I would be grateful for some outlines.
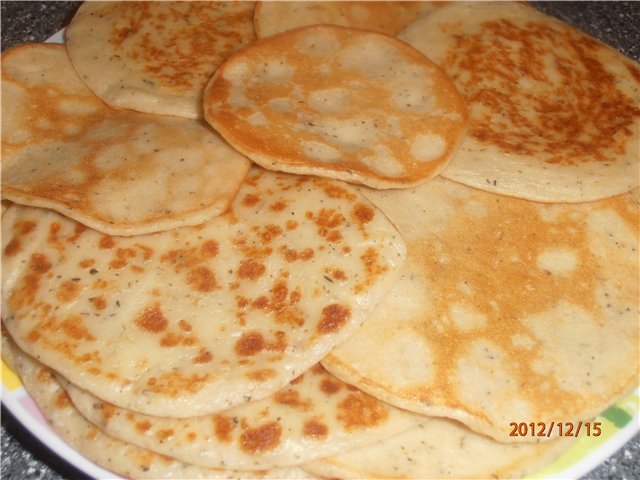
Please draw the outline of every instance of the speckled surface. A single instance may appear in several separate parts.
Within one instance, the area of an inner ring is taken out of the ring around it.
[[[626,55],[640,62],[640,3],[635,1],[625,2],[563,2],[534,2],[538,8],[573,25],[611,45]],[[53,454],[19,424],[3,407],[2,412],[1,447],[1,480],[57,480],[66,479],[89,480],[87,476]],[[44,40],[63,27],[69,20],[81,2],[21,2],[3,0],[0,4],[2,50],[24,43]],[[636,434],[634,438],[609,459],[585,476],[582,480],[625,480],[640,479],[640,435]]]

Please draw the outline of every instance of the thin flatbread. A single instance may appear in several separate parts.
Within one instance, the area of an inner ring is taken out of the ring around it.
[[[257,470],[289,465],[298,465],[306,461],[339,453],[388,438],[414,426],[419,416],[390,406],[340,381],[317,364],[292,382],[284,389],[265,399],[245,404],[211,416],[182,419],[161,418],[135,413],[102,401],[67,381],[61,382],[76,407],[82,415],[109,435],[185,462],[211,467]]]
[[[254,2],[245,1],[193,2],[185,1],[97,2],[89,1],[82,4],[66,30],[66,45],[71,61],[83,80],[95,94],[112,107],[131,109],[149,113],[172,115],[194,119],[202,117],[202,90],[216,69],[231,53],[256,39],[253,21]]]
[[[220,214],[228,208],[250,166],[248,159],[233,149],[205,123],[192,120],[110,109],[82,83],[73,69],[63,45],[29,44],[4,52],[2,59],[2,196],[17,203],[53,209],[99,231],[113,235],[136,235],[201,223]]]
[[[299,27],[316,24],[330,24],[375,31],[392,36],[396,35],[407,25],[421,16],[427,14],[446,2],[430,1],[360,1],[338,2],[316,1],[261,1],[256,4],[254,16],[254,23],[256,35],[259,39]]]
[[[426,55],[448,74],[464,98],[469,109],[469,132],[454,159],[442,173],[444,177],[484,190],[544,202],[576,202],[596,200],[624,193],[638,186],[640,157],[640,69],[637,63],[595,39],[562,22],[540,12],[523,2],[453,2],[408,26],[399,36]]]
[[[326,353],[354,333],[387,290],[404,259],[404,243],[393,225],[363,197],[344,183],[269,172],[255,167],[242,186],[229,212],[205,224],[135,237],[114,237],[100,234],[51,211],[12,204],[2,218],[2,311],[6,326],[20,347],[82,388],[116,405],[153,416],[190,417],[212,413],[273,394],[320,360]]]
[[[126,478],[145,479],[256,479],[297,479],[314,478],[299,468],[295,467],[257,471],[237,471],[225,469],[210,469],[180,462],[168,457],[121,441],[105,434],[94,425],[89,422],[75,409],[66,392],[55,377],[54,372],[23,352],[3,337],[3,355],[9,349],[17,373],[26,389],[35,401],[49,424],[59,436],[74,449],[91,461]]]
[[[255,162],[268,169],[329,177],[379,188],[406,187],[424,182],[442,170],[456,150],[464,134],[466,123],[466,111],[463,101],[445,74],[421,54],[404,43],[382,34],[336,26],[322,25],[295,29],[256,42],[234,55],[217,70],[207,87],[204,96],[205,118],[228,142]]]
[[[424,419],[413,428],[398,435],[365,447],[344,452],[338,455],[305,463],[300,466],[311,474],[325,478],[356,479],[441,479],[448,478],[471,479],[508,479],[521,478],[550,464],[573,444],[576,439],[568,437],[537,444],[510,444],[498,442],[486,436],[477,434],[455,421],[433,417]]]
[[[511,437],[512,421],[549,425],[560,421],[577,423],[599,414],[637,385],[639,345],[638,191],[598,202],[578,204],[542,204],[485,192],[439,178],[417,188],[387,192],[367,191],[367,196],[394,222],[407,243],[407,260],[398,281],[359,332],[329,354],[322,364],[336,376],[391,404],[427,415],[451,417],[502,442],[541,441],[549,437]],[[557,428],[552,430],[550,439],[560,434]]]

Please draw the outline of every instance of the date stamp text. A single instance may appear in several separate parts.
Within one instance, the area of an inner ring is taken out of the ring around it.
[[[582,433],[583,435],[597,437],[601,435],[601,422],[555,422],[553,421],[548,423],[544,422],[510,422],[510,436],[515,437],[549,437],[553,436],[566,437],[577,437]]]

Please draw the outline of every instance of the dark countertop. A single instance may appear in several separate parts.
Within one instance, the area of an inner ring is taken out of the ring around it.
[[[626,55],[640,62],[640,3],[635,1],[597,2],[564,2],[534,2],[538,8],[559,18],[608,43]],[[2,413],[1,444],[1,468],[3,480],[56,480],[69,479],[88,480],[88,477],[53,454],[19,424],[3,406]],[[22,43],[43,41],[67,24],[81,2],[59,2],[11,1],[1,0],[2,51]],[[614,455],[583,478],[583,480],[640,479],[640,434],[637,434]]]

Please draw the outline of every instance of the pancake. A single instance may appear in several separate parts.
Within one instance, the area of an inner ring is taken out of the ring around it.
[[[297,1],[293,2],[271,1],[257,2],[254,15],[254,23],[256,35],[259,39],[298,27],[316,24],[330,24],[375,31],[393,36],[400,32],[404,27],[421,16],[427,14],[445,2],[372,1],[329,2],[323,1]]]
[[[71,61],[83,80],[95,94],[111,106],[150,113],[172,115],[194,119],[202,117],[202,90],[215,70],[232,52],[256,39],[253,24],[254,2],[243,1],[233,2],[178,2],[84,2],[66,29],[66,45]]]
[[[61,381],[71,400],[82,415],[109,435],[185,462],[216,468],[267,469],[277,466],[294,465],[317,458],[331,455],[382,440],[414,426],[419,416],[410,414],[390,406],[340,381],[326,371],[318,364],[289,384],[286,388],[263,400],[249,403],[211,416],[177,419],[148,416],[115,407],[100,400],[69,382]],[[257,442],[262,437],[269,438],[269,432],[279,434],[279,442]]]
[[[109,108],[82,83],[73,69],[63,45],[29,44],[4,52],[2,59],[2,197],[22,204],[53,209],[101,232],[113,235],[136,235],[201,223],[220,214],[227,209],[250,165],[248,159],[233,149],[205,123],[172,117],[165,117]]]
[[[492,194],[438,178],[418,188],[386,192],[366,191],[367,196],[394,222],[407,244],[407,259],[399,279],[359,332],[329,354],[322,364],[336,376],[385,401],[422,414],[453,418],[502,442],[541,441],[548,437],[511,437],[512,423],[580,422],[596,416],[638,384],[639,342],[638,191],[598,202],[575,204],[545,204]],[[551,439],[559,433],[553,429]]]
[[[292,479],[313,478],[300,469],[295,467],[257,471],[240,471],[217,469],[209,469],[179,462],[171,458],[123,442],[105,434],[81,416],[74,407],[67,394],[55,377],[52,371],[11,344],[7,344],[3,338],[3,357],[7,350],[11,350],[17,372],[27,390],[33,398],[51,427],[62,439],[88,459],[100,466],[127,478],[144,479],[256,479],[263,478],[267,479],[282,478]]]
[[[258,41],[234,55],[219,68],[206,88],[204,96],[205,118],[229,143],[252,160],[268,169],[330,177],[378,188],[406,187],[424,182],[441,171],[454,153],[464,133],[466,114],[464,103],[446,76],[424,56],[404,43],[382,34],[334,26],[310,26],[289,31]]]
[[[469,132],[454,159],[442,173],[444,177],[474,187],[497,193],[544,202],[576,202],[597,200],[624,193],[638,186],[640,150],[640,110],[639,106],[640,70],[638,64],[595,39],[522,3],[492,2],[453,2],[407,27],[398,37],[420,50],[447,73],[464,98],[469,109]]]
[[[404,259],[404,243],[391,223],[364,198],[342,183],[269,172],[256,168],[242,186],[229,212],[202,225],[135,237],[115,237],[103,235],[49,210],[12,205],[2,218],[2,312],[7,329],[21,348],[77,385],[118,406],[151,415],[175,417],[190,417],[212,413],[273,394],[320,360],[330,350],[354,333],[387,289]]]
[[[520,478],[549,464],[570,447],[575,439],[565,438],[539,444],[508,444],[497,442],[488,437],[473,432],[456,422],[450,420],[434,418],[424,418],[419,424],[403,433],[368,446],[344,452],[338,455],[305,463],[301,467],[311,474],[326,478],[357,479],[435,479],[452,478],[507,479]]]

